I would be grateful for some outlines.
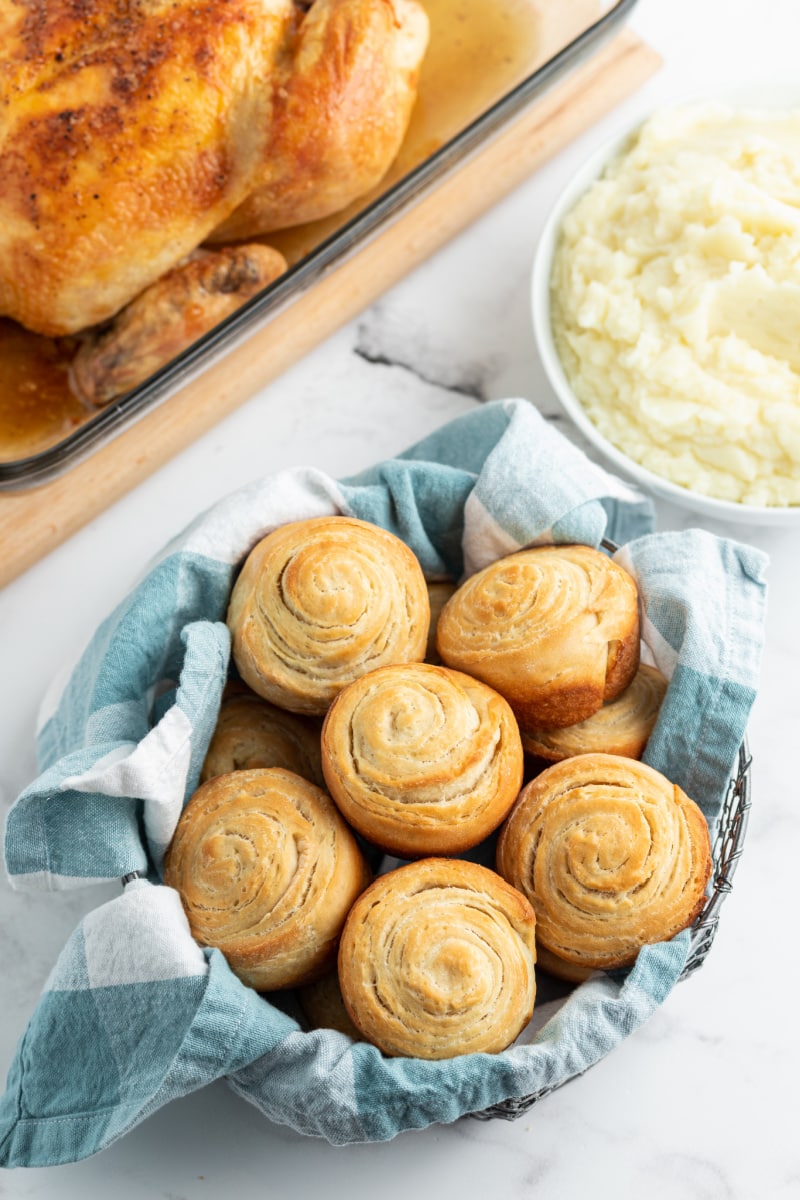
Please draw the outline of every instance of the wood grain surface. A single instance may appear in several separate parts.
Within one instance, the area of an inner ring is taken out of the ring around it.
[[[393,224],[241,344],[120,435],[53,481],[28,491],[0,494],[0,586],[12,580],[170,459],[370,303],[525,179],[543,162],[637,88],[657,70],[660,61],[657,54],[628,30],[624,30]]]

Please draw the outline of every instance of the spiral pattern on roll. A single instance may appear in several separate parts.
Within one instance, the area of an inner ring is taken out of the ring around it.
[[[502,822],[522,786],[523,756],[518,727],[508,703],[491,688],[462,673],[426,664],[408,664],[382,668],[354,682],[337,697],[326,718],[322,737],[323,768],[330,793],[347,820],[367,838],[402,858],[459,852],[477,844]]]
[[[309,981],[329,969],[335,957],[338,938],[348,910],[371,878],[354,838],[326,793],[311,783],[283,769],[273,768],[219,775],[201,786],[185,808],[165,860],[165,883],[179,891],[193,935],[201,944],[220,948],[238,978],[260,991],[271,990]]]
[[[667,681],[655,668],[641,664],[631,684],[614,700],[606,701],[598,712],[578,724],[559,729],[533,728],[520,730],[524,749],[531,753],[554,762],[585,753],[607,753],[637,759],[641,757],[656,721],[667,687]]]
[[[501,875],[528,897],[537,915],[537,937],[543,946],[565,961],[594,969],[630,966],[642,945],[667,940],[692,923],[704,902],[704,891],[712,868],[708,828],[700,809],[678,788],[645,764],[610,755],[590,754],[567,759],[547,769],[523,790],[500,836],[496,864]]]
[[[320,786],[324,786],[320,755],[319,732],[312,721],[279,709],[242,687],[228,692],[224,698],[200,776],[201,783],[218,775],[246,769],[279,767],[301,776]]]
[[[233,636],[233,656],[242,677],[256,693],[278,705],[297,712],[323,713],[341,688],[367,671],[391,663],[423,660],[430,616],[425,579],[413,553],[394,535],[365,521],[332,516],[280,526],[253,549],[233,590],[227,621]]]
[[[344,929],[339,955],[339,975],[343,998],[352,1019],[365,1038],[387,1054],[437,1059],[478,1051],[496,1052],[511,1044],[531,1017],[534,1002],[535,919],[527,900],[492,872],[472,863],[456,860],[426,859],[381,876],[355,904]]]
[[[536,547],[501,558],[467,580],[444,607],[437,627],[437,648],[444,663],[480,678],[501,693],[511,704],[522,726],[564,727],[586,719],[630,684],[638,666],[639,646],[638,594],[633,578],[604,554],[584,545]]]

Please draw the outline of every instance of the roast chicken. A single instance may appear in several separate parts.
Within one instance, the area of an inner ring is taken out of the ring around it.
[[[46,336],[70,335],[95,326],[88,348],[120,365],[109,342],[114,317],[134,301],[138,306],[117,318],[129,354],[139,355],[142,329],[164,339],[164,323],[186,329],[185,305],[211,305],[190,324],[193,335],[231,309],[242,285],[244,299],[283,268],[280,256],[218,247],[335,213],[375,185],[394,159],[408,124],[428,35],[426,14],[415,0],[218,0],[0,0],[0,313]],[[135,377],[122,364],[125,387]],[[90,380],[92,363],[79,367]]]

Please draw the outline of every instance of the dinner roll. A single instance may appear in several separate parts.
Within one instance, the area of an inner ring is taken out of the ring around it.
[[[237,977],[260,992],[311,982],[333,967],[341,927],[354,900],[369,883],[370,873],[353,836],[328,796],[313,784],[281,768],[242,770],[213,778],[201,786],[186,806],[165,859],[164,882],[179,891],[194,938],[203,945],[220,948]]]
[[[326,1028],[335,1030],[348,1036],[357,1041],[361,1039],[361,1034],[353,1023],[346,1009],[342,998],[337,971],[333,970],[320,979],[298,989],[297,995],[300,1006],[311,1029]]]
[[[503,829],[498,843],[497,866],[501,875],[528,897],[537,915],[537,939],[554,957],[583,968],[608,969],[631,965],[642,945],[667,940],[692,923],[702,908],[712,866],[709,831],[700,808],[659,772],[639,762],[605,754],[586,754],[555,763],[524,788]]]
[[[223,698],[217,722],[201,771],[200,782],[232,771],[256,768],[281,767],[324,787],[320,750],[320,730],[311,721],[277,708],[242,686],[229,685]]]
[[[637,759],[641,757],[658,716],[659,710],[667,689],[667,681],[659,671],[641,663],[632,683],[614,699],[606,701],[596,713],[578,724],[557,729],[536,728],[520,729],[524,750],[550,761],[559,761],[579,754],[596,752],[613,754]]]
[[[633,679],[639,662],[639,624],[637,587],[632,577],[605,554],[584,545],[540,546],[502,557],[468,579],[445,606],[438,623],[437,644],[441,659],[448,665],[478,677],[500,692],[510,703],[522,727],[560,727],[579,723],[599,710],[604,700],[614,699]]]
[[[425,859],[382,875],[355,903],[345,925],[339,951],[339,978],[346,1009],[364,1037],[388,1055],[440,1059],[473,1052],[497,1052],[510,1045],[530,1019],[534,1006],[535,917],[527,900],[490,870],[469,862],[449,859]]]
[[[381,668],[357,680],[340,693],[327,714],[322,735],[323,769],[331,796],[350,824],[366,838],[401,858],[458,853],[477,844],[502,822],[522,787],[523,753],[517,724],[508,703],[490,687],[462,673],[427,664],[404,664]]]
[[[311,519],[281,526],[259,542],[249,555],[233,590],[228,613],[235,664],[246,683],[258,694],[277,705],[299,713],[323,714],[341,688],[368,671],[395,662],[421,661],[425,654],[429,622],[429,605],[424,577],[417,559],[402,541],[382,528],[360,520],[341,516]]]

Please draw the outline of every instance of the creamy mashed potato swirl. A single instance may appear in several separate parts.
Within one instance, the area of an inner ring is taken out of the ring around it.
[[[601,433],[632,459],[675,483],[710,496],[751,505],[800,505],[800,111],[733,111],[717,104],[661,112],[651,119],[565,218],[553,262],[551,304],[554,340],[574,392]]]

